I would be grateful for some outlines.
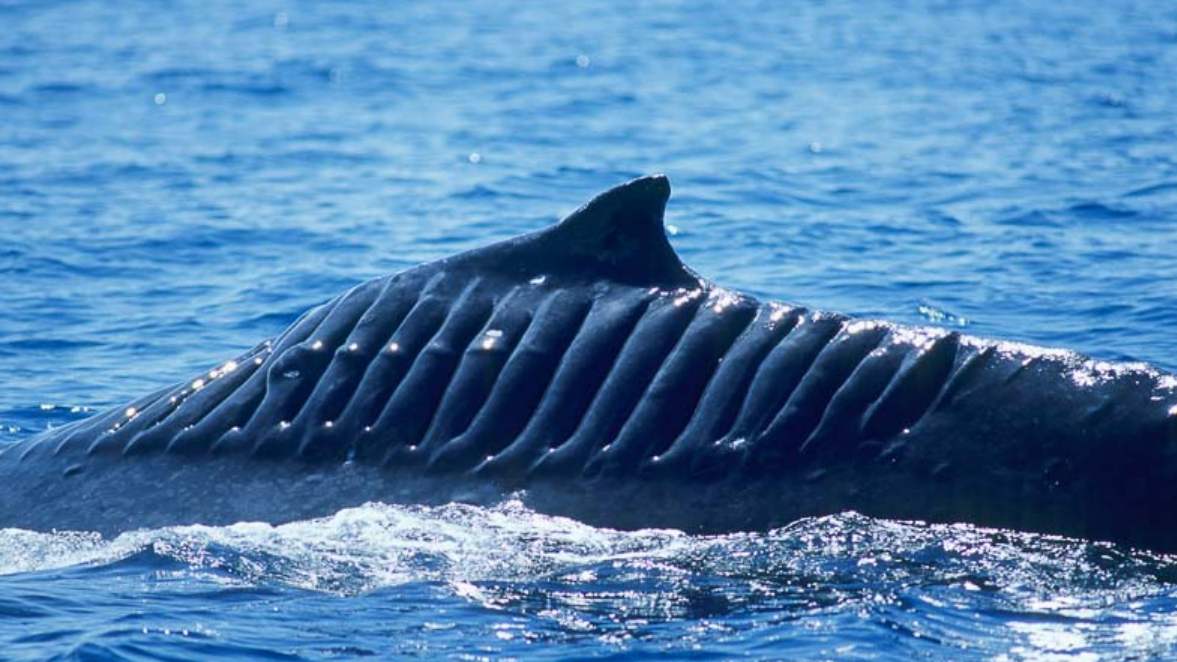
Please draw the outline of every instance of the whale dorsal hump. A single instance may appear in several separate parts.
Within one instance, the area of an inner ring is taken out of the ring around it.
[[[632,284],[664,286],[689,286],[697,283],[698,277],[683,265],[668,241],[663,224],[663,216],[670,192],[669,179],[663,175],[652,175],[629,181],[602,193],[541,234],[539,240],[554,267],[586,270],[597,276]]]

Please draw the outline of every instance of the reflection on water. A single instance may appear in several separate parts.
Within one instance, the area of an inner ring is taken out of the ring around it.
[[[1080,541],[970,527],[881,521],[851,514],[806,520],[768,533],[695,536],[664,530],[619,532],[537,514],[513,500],[492,508],[458,505],[419,507],[370,504],[322,519],[277,526],[249,522],[226,527],[193,526],[130,532],[108,541],[92,534],[4,531],[0,551],[0,587],[34,612],[18,627],[0,625],[1,640],[18,644],[30,621],[40,630],[57,631],[76,617],[67,596],[81,582],[97,591],[92,609],[110,623],[134,616],[159,628],[222,632],[239,611],[260,619],[277,604],[330,603],[370,618],[389,605],[417,601],[396,627],[415,629],[433,652],[470,650],[476,643],[500,654],[527,654],[534,642],[555,641],[592,650],[649,649],[736,651],[766,647],[781,654],[818,655],[875,652],[1030,657],[1057,654],[1147,653],[1167,650],[1177,637],[1169,585],[1176,567],[1171,558]],[[346,620],[325,625],[325,632],[363,631],[355,645],[380,650],[392,644],[380,632]],[[290,631],[281,627],[258,636],[279,648]],[[459,641],[433,640],[430,632],[464,631]],[[233,606],[226,614],[215,607],[223,601]]]

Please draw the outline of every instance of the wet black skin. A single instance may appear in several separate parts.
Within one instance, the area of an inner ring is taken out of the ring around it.
[[[672,527],[693,531],[762,530],[808,516],[853,509],[873,516],[963,522],[1116,541],[1161,550],[1177,550],[1177,380],[1146,366],[1099,363],[1073,353],[977,339],[933,328],[911,328],[755,299],[707,282],[680,263],[663,234],[662,215],[670,192],[666,178],[656,175],[616,186],[551,228],[364,283],[307,313],[280,336],[211,371],[117,409],[0,450],[0,527],[90,529],[110,534],[136,527],[249,520],[277,522],[320,515],[370,500],[395,502],[494,501],[514,492],[538,510],[621,528]]]

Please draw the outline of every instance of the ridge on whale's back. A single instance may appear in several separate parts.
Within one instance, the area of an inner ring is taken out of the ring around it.
[[[936,328],[914,328],[759,300],[706,282],[681,263],[666,238],[662,218],[671,187],[665,177],[651,175],[608,190],[550,228],[366,282],[306,313],[283,333],[208,372],[134,402],[11,448],[0,459],[22,463],[18,488],[50,496],[30,509],[26,499],[0,498],[0,526],[50,527],[87,520],[86,508],[69,508],[71,490],[84,490],[92,510],[116,521],[109,528],[164,521],[226,521],[246,515],[275,520],[311,515],[371,498],[420,499],[407,476],[447,485],[440,498],[462,498],[448,486],[472,484],[496,493],[525,487],[542,509],[617,527],[670,526],[698,531],[764,528],[810,515],[856,509],[872,515],[977,523],[1114,539],[1167,548],[1177,547],[1174,379],[1147,367],[1100,363],[1070,352],[987,341]],[[160,496],[149,503],[115,495],[138,479]],[[287,492],[281,504],[260,494],[275,483]],[[198,499],[184,486],[190,478],[200,484]]]
[[[77,445],[88,453],[133,455],[157,450],[184,455],[244,451],[250,454],[389,463],[393,454],[418,453],[441,465],[452,460],[457,448],[510,442],[526,431],[550,448],[574,432],[577,416],[598,415],[604,436],[618,433],[624,413],[591,411],[593,387],[635,391],[615,407],[635,407],[637,383],[619,375],[656,372],[690,324],[709,298],[715,320],[700,320],[701,331],[716,358],[755,317],[757,304],[752,298],[712,288],[679,262],[663,231],[663,214],[670,190],[666,176],[639,178],[601,194],[550,228],[367,282],[310,311],[279,336],[205,374],[57,433],[57,453]],[[557,410],[545,412],[544,400],[560,403]],[[661,352],[649,346],[652,339],[663,345]]]

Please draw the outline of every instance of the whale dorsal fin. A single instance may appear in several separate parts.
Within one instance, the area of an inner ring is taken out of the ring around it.
[[[697,283],[698,278],[682,264],[667,239],[663,223],[663,217],[670,190],[669,179],[663,175],[652,175],[629,181],[600,194],[542,234],[543,247],[552,253],[552,257],[572,267],[589,267],[600,275],[632,284],[667,286],[688,286]]]

